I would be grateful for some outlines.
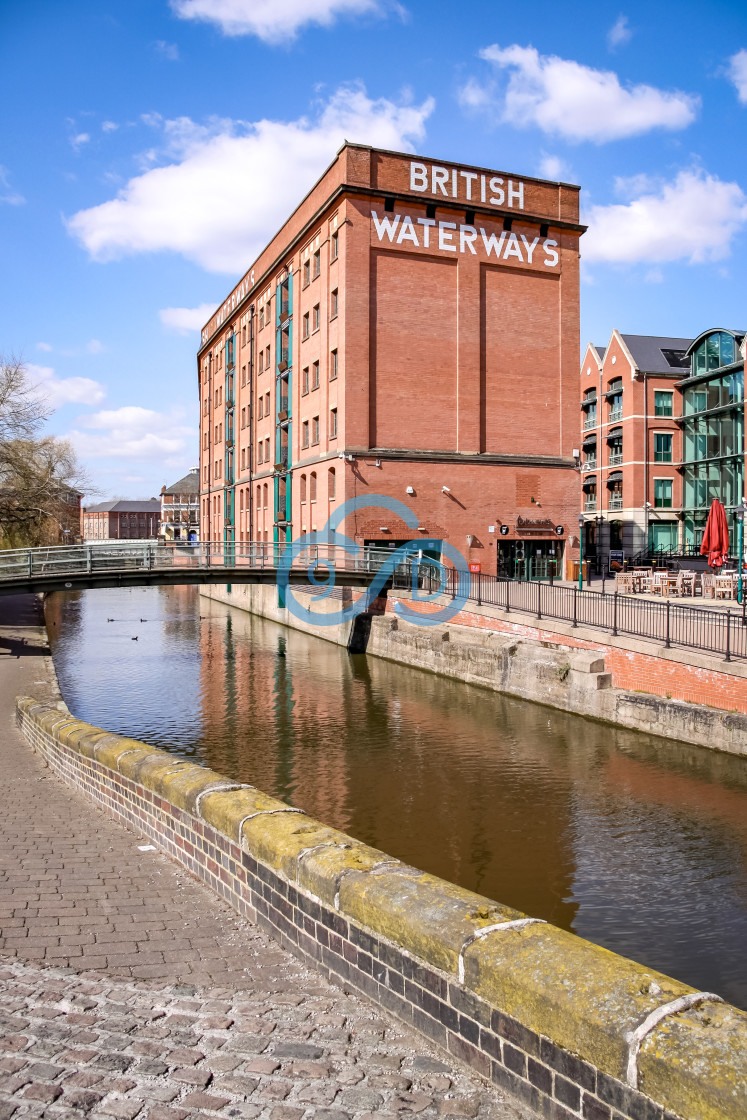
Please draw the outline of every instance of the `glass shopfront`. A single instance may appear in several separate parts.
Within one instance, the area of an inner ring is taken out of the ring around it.
[[[729,332],[714,331],[696,340],[691,349],[690,384],[682,381],[683,481],[684,534],[686,547],[698,549],[712,500],[717,499],[726,507],[731,540],[735,540],[736,524],[732,510],[741,502],[744,491],[744,364],[735,365],[739,357],[738,337]]]

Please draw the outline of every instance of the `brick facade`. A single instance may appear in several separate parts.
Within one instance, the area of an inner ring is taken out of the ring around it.
[[[561,573],[565,550],[577,531],[578,483],[572,452],[578,441],[579,253],[578,188],[427,160],[345,144],[330,167],[205,327],[197,363],[201,411],[201,539],[286,541],[321,528],[344,500],[380,493],[407,503],[419,525],[413,529],[372,507],[344,529],[357,540],[381,546],[418,536],[448,541],[488,573],[498,570],[498,553],[509,555],[521,541],[528,552],[552,554]]]

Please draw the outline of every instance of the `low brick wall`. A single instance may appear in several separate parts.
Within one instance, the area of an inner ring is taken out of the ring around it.
[[[131,739],[111,734],[78,721],[63,707],[21,697],[17,705],[19,723],[26,737],[60,776],[148,837],[249,919],[272,933],[283,945],[331,978],[352,986],[551,1120],[674,1120],[744,1120],[747,1108],[747,1015],[725,1003],[563,931],[405,865],[250,787]]]

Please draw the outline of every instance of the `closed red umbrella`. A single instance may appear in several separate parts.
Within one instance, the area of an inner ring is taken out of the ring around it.
[[[720,568],[728,557],[729,543],[729,535],[725,509],[723,505],[714,498],[707,520],[700,548],[701,555],[708,555],[708,563],[711,568]]]

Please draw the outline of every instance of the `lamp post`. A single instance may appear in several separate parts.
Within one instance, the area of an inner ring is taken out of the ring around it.
[[[736,508],[735,513],[738,523],[738,573],[737,596],[738,603],[741,605],[743,600],[743,563],[744,541],[744,517],[747,510],[747,504],[743,496],[740,506]]]
[[[578,521],[579,525],[579,590],[583,591],[583,541],[584,525],[585,523],[583,515],[579,515]]]

